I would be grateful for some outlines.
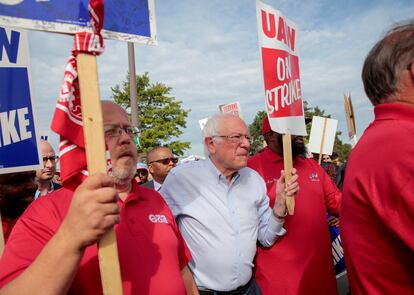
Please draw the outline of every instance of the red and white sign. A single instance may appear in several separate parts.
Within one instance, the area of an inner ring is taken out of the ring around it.
[[[224,114],[231,114],[236,115],[240,117],[241,117],[241,111],[240,104],[237,102],[232,102],[234,103],[223,104],[225,105],[220,105],[219,108],[220,112]]]
[[[299,69],[299,61],[297,49],[297,38],[298,32],[295,24],[281,14],[281,12],[257,0],[256,9],[257,13],[259,42],[262,65],[265,95],[265,102],[271,128],[275,131],[283,134],[306,135],[302,96]]]

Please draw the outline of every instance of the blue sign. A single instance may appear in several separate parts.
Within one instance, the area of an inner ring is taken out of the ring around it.
[[[84,26],[89,26],[88,4],[89,0],[44,0],[40,1],[28,0],[0,0],[0,24],[17,26],[22,28],[42,30],[65,33],[72,33],[84,30]],[[113,0],[104,2],[104,20],[103,33],[104,37],[114,39],[147,43],[155,43],[155,24],[153,15],[153,0]]]
[[[344,257],[344,253],[341,240],[339,228],[328,225],[330,234],[331,244],[333,259],[335,270],[336,275],[338,275],[345,271],[346,269],[345,261]],[[329,219],[329,215],[328,213],[328,217]]]
[[[29,80],[28,53],[26,36],[23,32],[16,30],[12,30],[0,27],[0,136],[0,173],[6,173],[39,169],[41,166],[38,143]]]

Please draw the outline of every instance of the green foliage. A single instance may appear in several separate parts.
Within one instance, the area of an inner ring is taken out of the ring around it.
[[[250,155],[254,155],[255,154],[263,149],[263,137],[261,133],[261,128],[263,120],[266,115],[266,111],[259,111],[255,117],[253,121],[249,126],[250,133],[253,139],[253,142],[250,147]]]
[[[266,111],[259,111],[254,118],[253,123],[249,126],[251,134],[254,140],[251,148],[250,154],[253,155],[263,149],[263,138],[261,134],[261,127],[263,119],[266,114]],[[352,148],[351,144],[344,144],[339,136],[343,133],[339,131],[336,133],[336,137],[334,146],[333,153],[336,153],[341,161],[346,160]],[[332,116],[324,112],[326,111],[317,106],[313,108],[309,106],[308,102],[304,100],[304,110],[306,118],[311,118],[314,116],[318,116],[330,118]],[[310,134],[311,124],[306,124],[307,133]],[[308,142],[306,138],[304,142]]]
[[[137,85],[137,95],[140,130],[140,142],[141,146],[140,153],[146,153],[155,146],[164,145],[169,147],[175,155],[182,156],[185,150],[190,148],[190,142],[185,142],[177,140],[172,140],[177,138],[183,133],[182,129],[186,127],[186,119],[190,110],[186,110],[182,109],[182,102],[169,95],[172,88],[162,83],[150,83],[150,79],[147,73],[141,75],[137,75],[136,81]],[[120,105],[130,112],[129,78],[128,75],[126,79],[122,84],[122,88],[118,85],[112,88],[113,95],[112,97],[116,103]]]

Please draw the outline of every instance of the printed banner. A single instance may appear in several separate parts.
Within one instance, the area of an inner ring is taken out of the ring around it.
[[[0,26],[0,137],[0,174],[41,169],[42,164],[39,146],[39,139],[33,105],[30,78],[29,54],[26,31],[11,29]]]
[[[259,42],[265,95],[264,95],[267,112],[272,130],[283,134],[306,135],[299,67],[299,62],[297,46],[297,39],[298,31],[295,24],[291,21],[283,16],[281,12],[257,0],[257,13]]]
[[[0,25],[11,26],[21,28],[71,34],[75,34],[76,32],[85,31],[85,27],[90,27],[89,21],[88,8],[89,0],[0,0]],[[148,44],[157,44],[156,33],[154,0],[112,0],[110,1],[105,1],[105,20],[102,34],[104,38],[126,41]]]

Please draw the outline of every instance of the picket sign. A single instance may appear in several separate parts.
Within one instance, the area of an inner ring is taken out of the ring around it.
[[[319,154],[319,164],[321,163],[322,155],[332,155],[335,141],[338,121],[334,119],[316,116],[312,117],[312,126],[309,139],[308,148],[308,152]]]
[[[323,152],[323,147],[325,143],[326,130],[327,122],[328,122],[327,118],[324,118],[324,120],[322,132],[322,138],[319,152],[319,156],[318,161],[319,165],[321,165],[322,156]]]
[[[96,60],[96,56],[90,54],[80,53],[77,57],[77,61],[79,81],[85,145],[87,164],[90,175],[97,173],[107,173],[105,151],[105,147],[102,110],[99,91]],[[123,295],[122,284],[116,239],[114,228],[110,228],[98,242],[98,250],[100,270],[103,292],[106,295]]]
[[[239,102],[233,102],[231,103],[219,105],[219,109],[221,113],[226,114],[232,114],[237,116],[242,117],[241,112],[241,108]]]
[[[348,96],[344,94],[344,104],[346,116],[347,125],[348,129],[348,133],[352,148],[355,146],[358,140],[357,138],[356,131],[355,116],[354,112],[350,93]]]
[[[291,20],[283,16],[281,12],[266,4],[260,1],[256,1],[256,10],[258,30],[260,62],[263,74],[264,94],[264,99],[270,126],[273,131],[283,135],[283,153],[286,184],[291,177],[292,166],[291,135],[299,135],[306,136],[306,132],[301,85],[300,81],[298,48],[297,44],[298,28]],[[294,214],[294,197],[288,197],[286,204],[290,215]]]

